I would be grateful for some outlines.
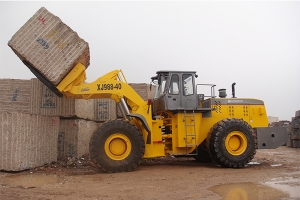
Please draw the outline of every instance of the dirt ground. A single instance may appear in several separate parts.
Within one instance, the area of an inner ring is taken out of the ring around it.
[[[137,169],[132,172],[116,173],[103,173],[98,171],[89,161],[88,156],[76,159],[70,158],[54,163],[26,171],[16,173],[0,172],[0,199],[73,199],[140,199],[207,199],[211,200],[218,199],[291,199],[300,199],[300,149],[283,146],[274,150],[258,150],[253,160],[245,168],[239,169],[222,168],[212,163],[200,163],[191,158],[175,158],[171,157],[154,159],[145,159]]]

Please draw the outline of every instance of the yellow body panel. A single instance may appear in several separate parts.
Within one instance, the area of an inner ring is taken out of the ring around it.
[[[209,133],[211,128],[218,122],[223,119],[228,118],[235,118],[242,119],[248,123],[249,123],[252,128],[263,127],[268,127],[268,121],[264,105],[233,105],[219,105],[217,110],[211,111],[211,116],[207,117],[203,117],[200,112],[194,114],[195,124],[195,131],[196,144],[199,145],[206,139]],[[195,150],[196,147],[192,145],[192,147],[187,147],[187,145],[195,143],[192,138],[194,136],[186,136],[186,132],[189,133],[193,133],[193,126],[187,128],[187,132],[184,121],[185,117],[185,113],[179,113],[172,116],[172,134],[170,134],[168,142],[171,140],[172,147],[169,144],[166,154],[181,155],[191,153]],[[242,136],[239,134],[235,134],[230,141],[234,147],[234,138]],[[187,123],[192,125],[191,118],[187,118]]]
[[[162,120],[152,121],[151,142],[151,143],[145,145],[145,153],[144,158],[159,157],[165,156],[164,145],[161,132],[161,128],[159,128],[163,125]],[[148,139],[144,138],[145,141],[148,141],[146,140]]]

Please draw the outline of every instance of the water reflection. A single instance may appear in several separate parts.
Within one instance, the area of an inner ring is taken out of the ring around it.
[[[208,189],[210,190],[222,197],[224,197],[221,199],[228,200],[248,200],[273,199],[286,198],[290,197],[289,193],[288,192],[284,192],[265,185],[245,182],[246,183],[235,183],[220,185],[214,186]]]

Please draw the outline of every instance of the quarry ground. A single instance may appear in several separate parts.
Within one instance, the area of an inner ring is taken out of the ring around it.
[[[300,149],[283,146],[274,150],[258,150],[253,160],[245,168],[239,169],[222,168],[212,163],[200,163],[191,158],[174,158],[172,157],[144,160],[138,168],[132,172],[116,173],[106,173],[100,172],[88,161],[88,156],[77,159],[71,158],[33,169],[15,173],[0,171],[0,199],[76,199],[168,199],[207,199],[211,200],[218,199],[300,199]]]

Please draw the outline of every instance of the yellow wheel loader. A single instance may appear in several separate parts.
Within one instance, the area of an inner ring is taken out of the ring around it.
[[[152,79],[151,85],[156,85],[156,93],[154,99],[144,101],[128,83],[121,70],[115,70],[108,73],[91,83],[85,83],[85,67],[81,63],[77,64],[56,87],[46,79],[26,61],[24,62],[30,70],[55,93],[59,96],[79,99],[108,98],[115,100],[124,115],[123,119],[112,120],[105,122],[95,131],[90,140],[89,149],[92,161],[102,170],[106,172],[113,172],[132,171],[137,167],[143,158],[161,157],[171,155],[176,157],[187,156],[193,157],[198,161],[212,161],[223,167],[239,168],[243,167],[253,159],[257,149],[270,149],[279,147],[287,142],[287,133],[285,127],[268,127],[268,121],[264,102],[258,99],[236,98],[234,88],[235,82],[232,86],[232,98],[226,98],[226,89],[219,90],[219,97],[215,96],[215,84],[196,84],[197,75],[195,71],[158,71]],[[201,93],[203,87],[208,88],[209,94]]]
[[[92,83],[86,83],[86,69],[89,64],[89,49],[88,44],[58,18],[44,8],[40,8],[12,38],[8,44],[16,54],[32,72],[38,78],[59,97],[81,99],[109,98],[115,100],[124,117],[120,119],[107,121],[96,130],[90,139],[89,148],[91,159],[103,171],[112,172],[132,171],[137,167],[143,158],[150,158],[168,156],[192,156],[198,161],[212,161],[223,167],[241,168],[251,161],[257,149],[276,148],[287,142],[287,132],[286,127],[268,127],[268,120],[264,102],[258,99],[236,98],[234,88],[235,84],[232,84],[232,98],[227,98],[226,89],[219,89],[219,96],[215,96],[215,84],[196,84],[196,71],[159,71],[153,76],[151,85],[156,85],[156,93],[154,98],[144,101],[139,95],[128,83],[121,70],[114,70],[100,77]]]

